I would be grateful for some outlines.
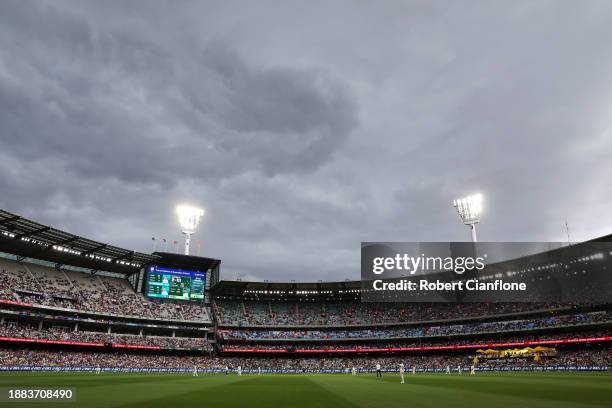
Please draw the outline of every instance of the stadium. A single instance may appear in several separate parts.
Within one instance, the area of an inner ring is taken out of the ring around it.
[[[494,408],[607,408],[612,406],[612,99],[612,1],[470,0],[313,1],[245,0],[0,0],[0,407],[165,408]]]
[[[0,211],[0,292],[0,381],[3,387],[73,387],[80,404],[104,406],[134,400],[130,406],[196,403],[204,392],[209,400],[229,406],[241,406],[246,399],[255,398],[250,405],[259,406],[277,402],[299,406],[375,406],[371,394],[384,393],[386,406],[399,406],[408,396],[437,404],[451,398],[456,405],[480,405],[471,399],[474,393],[500,393],[482,398],[486,404],[535,399],[548,403],[600,404],[609,396],[612,331],[612,310],[609,301],[589,304],[467,302],[463,303],[361,302],[363,287],[360,281],[271,283],[223,280],[221,260],[166,252],[141,253],[71,234],[6,211]],[[593,244],[610,242],[611,236],[575,245],[581,255],[565,255],[565,274],[605,272],[612,263],[612,253],[593,253]],[[510,270],[520,264],[533,266],[528,273],[537,274],[543,254],[512,261],[503,267]],[[398,371],[401,363],[405,369],[409,390],[402,394]],[[110,392],[100,400],[100,389]],[[579,399],[571,396],[584,391]]]

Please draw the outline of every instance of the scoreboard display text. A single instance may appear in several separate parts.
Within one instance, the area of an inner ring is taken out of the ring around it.
[[[166,268],[167,267],[152,266],[148,268],[146,293],[148,297],[155,298],[182,300],[193,300],[202,301],[204,298],[206,276],[205,272]]]

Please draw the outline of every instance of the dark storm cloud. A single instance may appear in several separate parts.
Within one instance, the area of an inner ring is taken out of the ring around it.
[[[145,251],[152,250],[151,236],[179,239],[172,210],[178,201],[201,203],[208,210],[193,249],[223,259],[225,276],[277,280],[345,279],[358,277],[359,241],[392,240],[462,240],[468,237],[449,201],[474,190],[486,196],[486,213],[478,232],[484,240],[564,240],[566,218],[574,240],[586,239],[612,232],[607,216],[612,200],[607,184],[611,176],[612,52],[607,39],[612,36],[612,6],[607,2],[385,2],[261,2],[249,8],[242,2],[166,2],[2,1],[0,11],[0,207],[88,236]]]
[[[12,20],[10,10],[4,10],[3,41],[7,79],[1,84],[4,95],[0,101],[6,108],[2,117],[7,136],[6,145],[31,161],[45,155],[61,156],[68,168],[82,177],[93,178],[116,177],[127,182],[162,183],[167,186],[177,176],[216,179],[249,169],[262,169],[273,176],[279,171],[311,171],[324,162],[342,143],[355,125],[355,107],[345,88],[318,69],[260,68],[250,66],[222,42],[204,43],[189,60],[177,60],[172,50],[163,49],[151,38],[130,37],[126,34],[102,31],[69,15],[63,16],[51,6],[24,10],[20,3],[16,18]],[[33,27],[22,35],[23,27]],[[38,31],[37,21],[45,22]]]

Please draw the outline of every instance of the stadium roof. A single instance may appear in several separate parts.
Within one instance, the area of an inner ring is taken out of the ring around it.
[[[124,273],[129,273],[159,259],[159,256],[137,252],[85,238],[42,224],[4,210],[0,209],[0,249],[9,253],[26,257],[37,258],[91,269],[106,270]]]
[[[177,268],[181,268],[203,270],[205,271],[212,270],[219,267],[221,260],[212,258],[198,256],[188,255],[166,252],[154,252],[153,255],[158,257],[156,263],[157,265],[164,266],[169,266]]]
[[[268,282],[255,282],[229,281],[223,280],[214,286],[213,290],[216,296],[245,296],[264,297],[267,295],[278,298],[279,295],[289,297],[306,297],[310,296],[315,297],[340,296],[344,295],[348,297],[359,292],[361,285],[361,281],[327,282],[274,283]]]
[[[289,283],[277,282],[250,282],[238,280],[234,281],[222,280],[215,285],[212,290],[216,296],[265,298],[274,299],[297,297],[302,298],[307,297],[348,297],[361,291],[362,281],[356,280],[349,280],[342,282],[293,282]],[[603,248],[609,248],[609,245],[602,247],[593,244],[612,242],[612,234],[546,251],[523,256],[494,263],[487,265],[498,270],[507,270],[536,268],[544,264],[550,264],[552,259],[556,259],[560,256],[565,257],[567,261],[582,262],[588,262],[588,257],[580,259],[576,258],[589,252],[589,250],[597,251]],[[550,258],[553,254],[557,258]],[[608,251],[611,256],[612,251]]]

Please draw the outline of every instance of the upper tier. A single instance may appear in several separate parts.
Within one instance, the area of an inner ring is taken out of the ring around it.
[[[202,304],[179,302],[159,302],[153,301],[134,291],[126,278],[122,278],[59,270],[36,264],[22,263],[0,258],[0,300],[21,302],[36,305],[49,306],[100,314],[180,321],[191,321],[201,323],[211,323],[206,307]]]

